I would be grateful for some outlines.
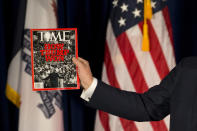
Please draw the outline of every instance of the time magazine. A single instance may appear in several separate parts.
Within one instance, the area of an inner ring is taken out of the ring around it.
[[[78,57],[77,34],[77,29],[75,28],[59,28],[55,29],[31,29],[31,39],[32,73],[32,86],[34,91],[45,90],[64,90],[79,89],[79,79],[77,73],[77,68],[72,61],[73,56],[74,57]]]

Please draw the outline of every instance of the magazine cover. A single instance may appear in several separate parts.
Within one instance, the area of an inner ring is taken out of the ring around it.
[[[45,90],[67,90],[78,89],[80,88],[79,83],[79,79],[77,73],[77,68],[73,62],[72,63],[72,58],[74,57],[78,57],[77,34],[77,29],[75,28],[59,28],[55,29],[31,29],[31,42],[32,76],[32,87],[34,91]]]

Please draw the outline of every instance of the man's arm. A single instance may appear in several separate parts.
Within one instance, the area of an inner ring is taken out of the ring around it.
[[[123,91],[108,85],[100,81],[98,81],[98,83],[92,95],[90,100],[87,104],[88,106],[99,109],[112,114],[132,120],[139,121],[154,121],[163,119],[164,117],[170,113],[170,98],[174,90],[175,85],[176,87],[176,82],[180,73],[180,64],[172,70],[162,81],[159,85],[153,87],[143,94],[139,94],[134,92]],[[83,83],[86,83],[86,78],[81,76],[81,78],[79,75],[81,81],[83,81]],[[91,83],[85,85],[85,91],[88,91],[88,89],[91,84]],[[89,64],[83,65],[82,62],[79,69],[83,70],[84,66],[88,65]],[[84,71],[85,74],[89,71]]]
[[[133,92],[124,91],[106,84],[100,81],[99,81],[97,86],[90,100],[87,104],[89,106],[93,108],[99,109],[112,114],[118,116],[131,120],[138,121],[155,121],[163,119],[165,116],[169,114],[169,103],[170,95],[168,91],[163,90],[163,87],[157,86],[151,88],[150,90],[143,94],[141,94]]]

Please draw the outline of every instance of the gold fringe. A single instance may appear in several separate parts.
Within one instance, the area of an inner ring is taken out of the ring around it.
[[[143,34],[142,47],[142,51],[150,51],[150,45],[149,41],[148,28],[147,19],[151,19],[152,17],[152,13],[151,0],[144,0],[144,19],[143,30]]]
[[[151,0],[147,0],[146,7],[146,17],[147,19],[151,19],[152,17],[152,13]]]
[[[20,95],[12,88],[11,87],[8,83],[6,86],[6,97],[15,105],[17,105],[15,106],[19,108],[20,106]]]
[[[150,50],[149,43],[148,29],[148,25],[146,24],[144,24],[143,27],[143,36],[142,47],[142,51],[149,51]]]

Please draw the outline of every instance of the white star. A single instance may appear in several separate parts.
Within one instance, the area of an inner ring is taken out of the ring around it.
[[[123,26],[125,26],[126,19],[125,19],[121,17],[119,21],[118,22],[120,27]]]
[[[137,0],[137,3],[143,3],[143,0]]]
[[[120,8],[122,9],[122,12],[126,11],[127,13],[128,9],[128,4],[127,6],[124,2]]]
[[[156,2],[151,2],[151,6],[152,8],[156,8]]]
[[[135,18],[138,17],[142,16],[140,14],[141,10],[138,10],[137,8],[132,12]]]
[[[114,8],[115,7],[118,5],[118,0],[114,0],[112,3]]]

